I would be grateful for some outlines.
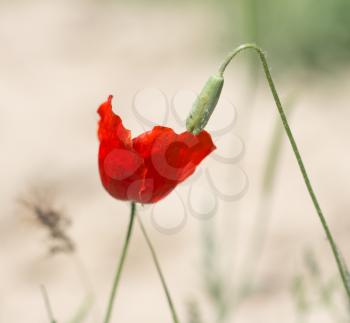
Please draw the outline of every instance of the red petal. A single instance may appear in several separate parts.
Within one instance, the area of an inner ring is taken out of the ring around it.
[[[140,193],[145,203],[152,203],[161,199],[171,192],[176,186],[176,185],[184,180],[194,172],[196,167],[215,147],[209,134],[204,131],[197,136],[187,132],[178,135],[172,129],[158,126],[154,127],[152,131],[142,134],[138,137],[133,139],[134,149],[145,159],[145,166],[147,170],[144,190]]]
[[[98,135],[100,142],[107,140],[109,141],[114,140],[118,142],[122,146],[132,147],[131,138],[131,134],[130,130],[125,129],[119,116],[113,113],[111,102],[113,97],[114,96],[110,95],[107,100],[107,101],[101,104],[98,110],[98,113],[101,117],[99,122],[98,129]]]
[[[109,96],[108,100],[99,107],[98,112],[101,118],[99,122],[98,135],[100,141],[99,156],[99,166],[100,176],[103,184],[106,189],[113,197],[124,200],[138,200],[142,189],[146,170],[145,170],[143,158],[138,155],[132,148],[131,133],[129,130],[125,129],[119,116],[114,114],[111,104],[112,96]]]
[[[154,203],[163,198],[173,190],[177,184],[183,181],[194,172],[196,167],[215,147],[209,134],[204,131],[197,135],[186,132],[178,135],[170,128],[157,126],[151,131],[142,134],[132,140],[130,131],[125,129],[119,116],[113,113],[111,104],[112,96],[109,96],[108,100],[99,107],[98,112],[101,117],[99,124],[98,134],[100,142],[99,157],[99,169],[102,182],[107,191],[114,197],[123,200],[130,200],[142,203]]]

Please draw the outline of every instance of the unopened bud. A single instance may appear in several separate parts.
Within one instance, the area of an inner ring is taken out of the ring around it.
[[[204,87],[200,93],[197,97],[193,105],[191,112],[186,121],[186,127],[188,131],[194,134],[198,134],[206,125],[208,123],[209,119],[215,108],[219,99],[224,82],[224,78],[217,73],[209,78]]]

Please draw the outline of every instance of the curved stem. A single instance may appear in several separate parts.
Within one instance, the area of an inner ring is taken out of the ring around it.
[[[298,148],[290,128],[286,117],[279,97],[271,75],[265,54],[256,44],[245,44],[240,46],[231,53],[228,56],[219,68],[219,75],[223,76],[223,74],[227,66],[234,57],[243,50],[251,49],[257,52],[261,61],[265,75],[274,99],[285,130],[291,145],[298,164],[305,183],[315,209],[318,215],[330,245],[337,264],[338,269],[347,295],[350,301],[350,287],[347,282],[347,272],[343,263],[342,259],[322,211],[308,176],[302,159]]]
[[[114,280],[110,296],[106,313],[104,321],[104,323],[109,323],[111,318],[114,302],[122,271],[126,256],[133,227],[136,210],[136,206],[134,202],[132,202],[131,205],[130,219],[129,222],[127,232],[122,251],[119,261]]]
[[[149,238],[145,228],[140,218],[138,216],[137,219],[140,226],[142,232],[145,238],[147,244],[149,248],[154,262],[163,287],[172,316],[173,322],[175,323],[179,323],[178,317],[176,313],[175,307],[171,298],[171,296],[164,277],[155,251],[153,246]]]

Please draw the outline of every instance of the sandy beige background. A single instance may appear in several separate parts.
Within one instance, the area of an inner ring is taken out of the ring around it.
[[[115,108],[135,135],[143,131],[131,108],[136,93],[143,93],[139,107],[146,118],[161,122],[165,107],[158,89],[170,100],[178,91],[184,91],[186,97],[175,107],[183,119],[191,108],[187,104],[191,91],[198,91],[226,53],[212,54],[216,41],[214,33],[208,30],[208,22],[220,26],[220,17],[205,7],[160,5],[154,6],[74,1],[1,1],[0,6],[0,144],[1,148],[0,287],[0,323],[28,322],[43,323],[48,321],[39,288],[39,284],[46,284],[57,322],[68,322],[84,298],[84,279],[70,255],[47,256],[48,243],[47,234],[15,200],[35,187],[54,192],[54,204],[72,219],[70,234],[76,243],[78,255],[84,264],[96,296],[96,301],[86,322],[101,322],[112,278],[128,219],[129,205],[112,199],[103,189],[99,180],[96,163],[98,145],[96,137],[97,107],[110,94],[115,94]],[[277,77],[276,82],[284,98],[295,97],[291,123],[311,178],[330,224],[345,257],[349,259],[349,162],[349,69],[345,68],[341,73],[320,81],[312,76],[296,75],[289,78]],[[264,286],[263,291],[246,300],[236,313],[235,322],[295,322],[295,312],[289,289],[293,275],[304,270],[302,256],[305,248],[312,248],[317,255],[326,278],[336,275],[336,268],[319,222],[310,201],[289,146],[285,140],[273,200],[271,226],[259,274]],[[220,139],[222,155],[240,150],[236,135],[242,137],[247,151],[238,164],[224,165],[208,158],[200,168],[216,171],[215,181],[222,190],[229,192],[241,179],[236,171],[239,165],[249,177],[249,189],[241,200],[234,202],[219,201],[218,213],[208,221],[219,232],[222,254],[242,258],[258,203],[259,187],[268,144],[276,116],[272,99],[264,82],[260,83],[253,110],[250,131],[245,126],[247,94],[247,75],[244,58],[240,57],[229,69],[223,96],[235,105],[237,121],[231,133]],[[151,208],[145,208],[141,213],[157,250],[182,321],[186,323],[186,304],[190,299],[199,298],[206,323],[213,321],[200,281],[200,229],[203,222],[188,214],[186,225],[176,234],[164,234],[151,225]],[[116,304],[113,322],[171,322],[170,316],[161,287],[140,231],[136,228]],[[155,211],[162,226],[175,226],[184,213],[175,193],[158,205]],[[228,112],[219,110],[209,126],[213,130],[222,128],[227,122]],[[315,310],[312,322],[334,322],[323,310]],[[199,189],[193,200],[196,207],[209,198]],[[232,279],[238,279],[239,267],[225,267]],[[178,194],[186,202],[189,184],[178,189]],[[172,116],[167,123],[180,131],[181,127]],[[227,44],[227,51],[238,44]]]

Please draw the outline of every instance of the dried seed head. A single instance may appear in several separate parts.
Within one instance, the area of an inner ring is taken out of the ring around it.
[[[32,189],[26,196],[21,198],[18,200],[21,206],[25,207],[35,218],[37,223],[49,231],[50,243],[49,250],[50,254],[55,254],[61,252],[72,252],[75,250],[75,246],[72,240],[67,233],[67,229],[71,223],[70,219],[62,212],[55,207],[53,201],[52,196],[43,188],[41,189]]]

